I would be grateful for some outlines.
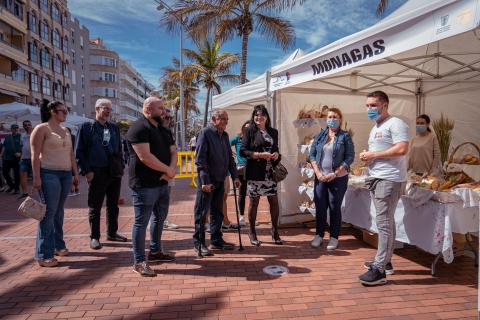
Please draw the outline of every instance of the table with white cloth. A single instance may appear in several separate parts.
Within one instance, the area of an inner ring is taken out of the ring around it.
[[[395,213],[396,235],[396,240],[405,243],[414,245],[436,256],[432,266],[432,274],[435,274],[435,265],[441,254],[445,263],[450,263],[454,260],[453,247],[453,233],[465,234],[470,233],[479,233],[479,206],[480,198],[478,194],[468,189],[458,189],[454,192],[461,197],[463,201],[452,203],[443,203],[433,200],[429,200],[419,206],[409,196],[402,196],[398,203]],[[345,195],[342,212],[343,221],[374,233],[378,233],[375,217],[376,217],[375,208],[369,190],[363,187],[349,186]]]

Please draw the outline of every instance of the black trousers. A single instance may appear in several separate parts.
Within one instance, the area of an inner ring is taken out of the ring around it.
[[[110,175],[109,168],[96,168],[93,170],[94,176],[89,185],[88,194],[89,220],[91,231],[90,237],[93,239],[100,239],[100,222],[101,210],[105,196],[106,198],[106,213],[107,235],[112,236],[116,235],[118,228],[118,218],[119,210],[118,203],[121,187],[121,177],[113,177]]]
[[[205,244],[205,221],[207,212],[210,211],[210,219],[211,241],[212,244],[221,244],[223,241],[221,229],[223,218],[223,207],[224,185],[224,181],[220,182],[212,182],[214,189],[211,193],[203,192],[201,188],[201,182],[197,177],[197,190],[194,211],[195,231],[193,237],[195,247],[201,244]]]
[[[20,176],[19,165],[19,159],[15,159],[13,160],[3,160],[3,175],[8,186],[12,189],[19,191]],[[13,177],[14,179],[12,181],[12,177],[10,173],[11,170],[13,170]]]

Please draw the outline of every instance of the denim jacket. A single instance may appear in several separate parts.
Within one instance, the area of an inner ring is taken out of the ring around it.
[[[354,160],[355,155],[354,146],[352,139],[348,132],[339,129],[334,138],[333,151],[333,170],[335,170],[342,165],[349,171],[350,167]],[[309,159],[311,161],[316,161],[319,166],[321,162],[323,148],[328,138],[328,129],[322,129],[315,137],[310,150]]]

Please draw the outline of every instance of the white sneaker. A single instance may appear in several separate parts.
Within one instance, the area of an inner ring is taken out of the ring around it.
[[[312,247],[319,247],[321,244],[323,240],[323,238],[318,235],[316,235],[312,241],[311,244]]]
[[[179,227],[179,226],[166,220],[164,222],[164,227],[168,228],[169,229],[178,229]]]
[[[239,218],[239,222],[240,226],[246,226],[246,222],[245,221],[244,216],[240,216]]]
[[[338,246],[338,239],[334,238],[330,238],[329,242],[327,246],[327,250],[331,250],[331,251],[336,249]]]

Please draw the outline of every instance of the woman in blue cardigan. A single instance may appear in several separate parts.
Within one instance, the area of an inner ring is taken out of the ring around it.
[[[316,234],[310,245],[314,247],[319,247],[323,240],[328,207],[330,214],[330,239],[326,250],[334,250],[337,248],[342,219],[341,214],[341,206],[348,184],[348,173],[353,162],[355,153],[352,139],[349,133],[341,129],[343,118],[342,112],[337,108],[329,108],[327,118],[327,128],[320,131],[316,136],[312,144],[309,158],[315,173],[314,199],[316,210]]]

